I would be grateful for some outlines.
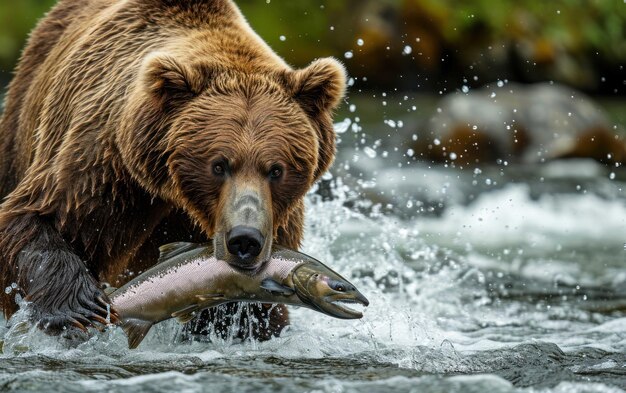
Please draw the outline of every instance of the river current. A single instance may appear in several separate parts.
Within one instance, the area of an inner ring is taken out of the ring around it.
[[[292,324],[280,338],[264,342],[193,338],[183,340],[181,326],[172,320],[156,326],[137,350],[127,350],[125,335],[116,327],[79,344],[47,336],[28,326],[21,311],[8,322],[0,319],[0,391],[153,392],[237,391],[258,393],[298,391],[319,392],[623,392],[626,387],[626,175],[588,161],[562,161],[531,167],[500,166],[463,171],[408,162],[403,154],[385,154],[371,141],[346,142],[347,136],[359,133],[346,122],[337,125],[343,140],[333,174],[307,196],[306,234],[302,250],[328,264],[353,282],[371,301],[362,320],[337,320],[307,309],[291,309]]]

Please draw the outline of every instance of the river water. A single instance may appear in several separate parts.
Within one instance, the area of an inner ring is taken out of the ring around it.
[[[196,338],[183,340],[180,326],[171,320],[154,328],[137,350],[128,350],[122,330],[113,329],[79,344],[44,335],[25,324],[22,312],[0,325],[3,349],[0,355],[0,391],[153,392],[291,392],[624,392],[626,388],[626,177],[623,172],[585,161],[556,162],[533,167],[504,165],[465,171],[442,167],[431,167],[408,160],[403,147],[396,152],[392,142],[377,142],[375,135],[385,136],[389,122],[368,133],[352,118],[338,125],[341,151],[332,174],[307,197],[307,225],[303,251],[320,259],[353,281],[371,302],[362,320],[339,321],[307,309],[292,309],[292,326],[279,338],[264,342]]]

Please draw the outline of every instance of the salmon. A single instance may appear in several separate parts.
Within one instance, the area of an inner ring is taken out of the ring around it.
[[[182,323],[188,322],[202,310],[230,302],[253,302],[285,304],[309,308],[336,318],[347,319],[358,319],[364,315],[359,311],[351,308],[346,304],[369,305],[369,301],[347,280],[319,261],[305,254],[279,246],[273,246],[270,259],[252,271],[235,267],[215,257],[212,244],[179,242],[161,246],[158,264],[109,294],[112,306],[120,316],[120,324],[127,335],[129,348],[136,348],[154,324],[175,317]]]

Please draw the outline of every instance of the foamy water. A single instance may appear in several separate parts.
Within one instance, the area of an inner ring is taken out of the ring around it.
[[[351,280],[372,301],[361,321],[337,320],[307,309],[292,309],[292,327],[279,338],[266,342],[224,340],[181,342],[181,327],[172,320],[155,327],[137,350],[128,350],[120,328],[94,335],[89,341],[75,346],[22,325],[23,313],[18,313],[4,332],[4,352],[1,356],[0,387],[6,390],[129,391],[295,391],[339,392],[392,391],[467,392],[622,392],[626,384],[626,248],[626,204],[623,199],[605,199],[591,192],[554,194],[532,197],[527,185],[518,183],[480,194],[470,205],[450,203],[439,217],[384,214],[375,206],[348,208],[351,189],[336,187],[334,200],[324,201],[313,192],[307,199],[307,225],[303,251],[320,259]]]
[[[137,350],[128,350],[126,338],[118,327],[80,342],[47,336],[27,324],[26,310],[20,310],[8,323],[0,318],[0,391],[139,391],[164,392],[225,391],[396,392],[625,392],[626,382],[626,175],[586,161],[552,163],[532,168],[503,166],[465,171],[414,164],[404,150],[369,140],[356,121],[348,119],[337,126],[342,146],[332,174],[324,177],[331,185],[332,198],[323,199],[315,190],[308,195],[304,251],[325,263],[353,282],[370,301],[361,320],[340,320],[306,309],[291,308],[291,325],[281,337],[266,342],[242,341],[214,337],[189,339],[174,320],[155,326]]]

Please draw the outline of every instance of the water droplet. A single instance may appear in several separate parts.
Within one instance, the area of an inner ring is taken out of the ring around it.
[[[359,46],[363,46],[364,44],[364,40],[360,38],[358,39],[357,40],[357,45]]]
[[[452,160],[456,160],[457,156],[457,154],[453,152],[452,151],[449,155],[449,158]]]
[[[413,157],[414,153],[414,150],[409,148],[406,153],[407,156],[409,157]]]
[[[385,120],[384,123],[388,125],[388,126],[392,128],[396,128],[396,124],[397,125],[395,121],[393,120]]]
[[[10,294],[12,292],[12,288],[11,286],[7,286],[5,289],[5,294]]]
[[[375,150],[370,147],[367,146],[363,148],[364,153],[370,158],[375,158],[377,154]]]
[[[110,306],[111,308],[110,304],[107,303],[106,306],[107,311],[107,315],[105,321],[106,319],[107,324],[111,324],[111,320],[110,315],[111,317]]]
[[[347,51],[346,53],[345,51],[344,57],[347,59],[351,59],[353,56],[353,52],[351,51]]]
[[[406,45],[403,49],[402,53],[404,54],[402,55],[408,55],[412,53],[412,48],[408,45]]]
[[[336,133],[339,134],[345,133],[348,129],[352,123],[351,119],[347,118],[340,122],[335,124],[334,127]]]
[[[469,87],[465,85],[463,85],[461,89],[463,93],[468,93],[469,91]]]
[[[356,105],[352,104],[349,106],[349,110],[352,114],[353,113],[356,111]]]

